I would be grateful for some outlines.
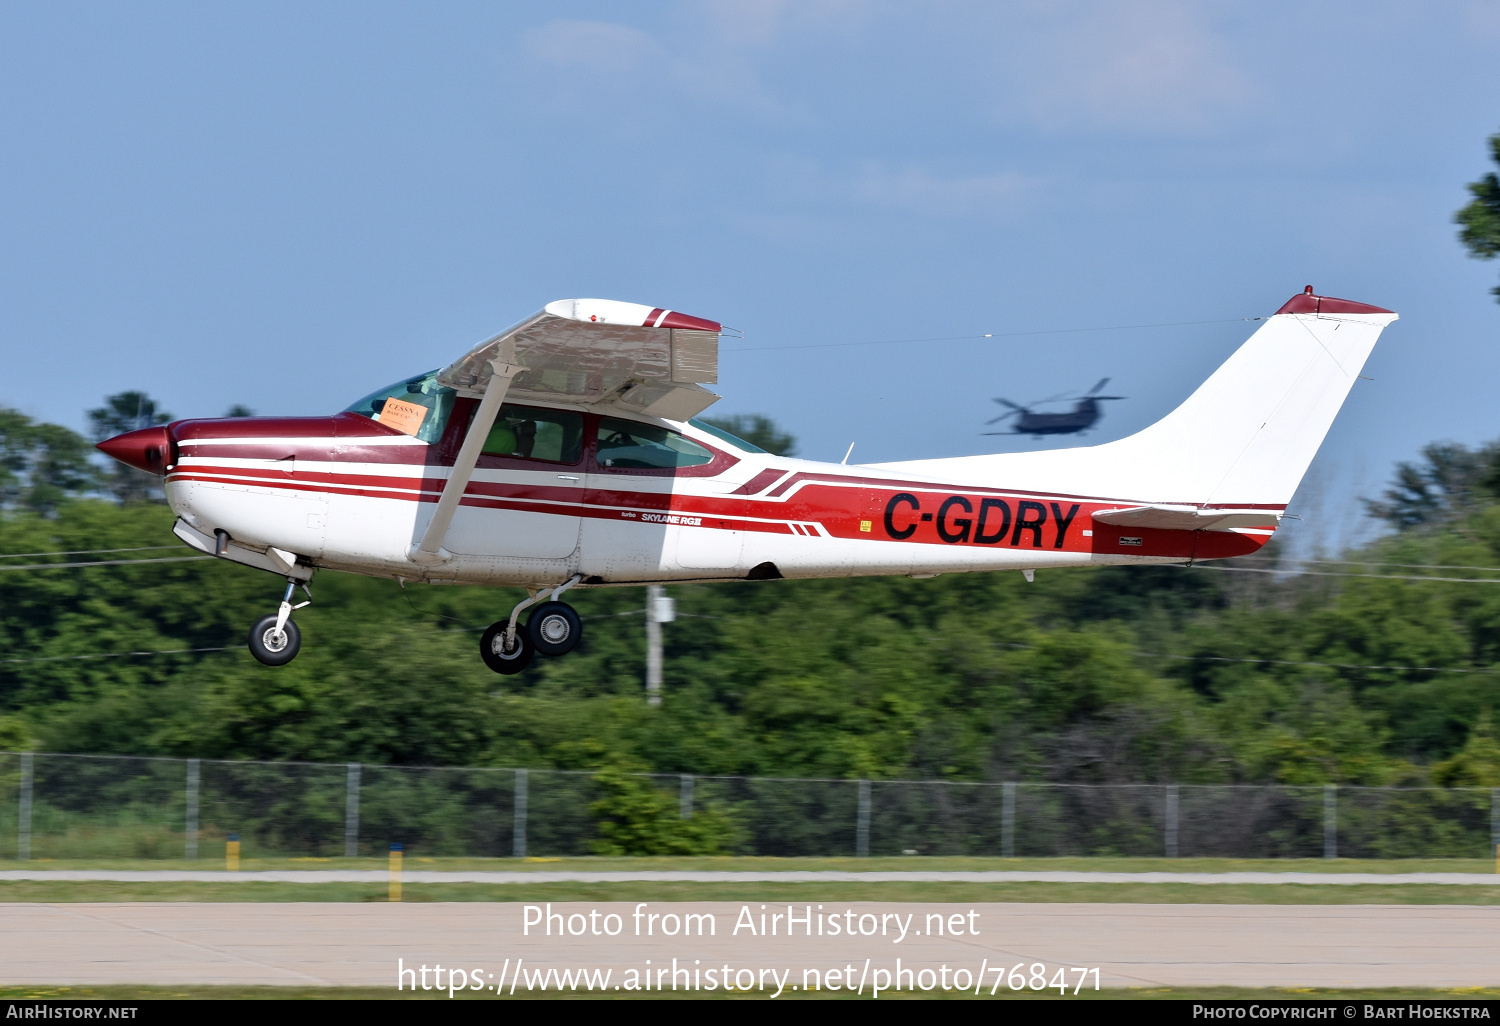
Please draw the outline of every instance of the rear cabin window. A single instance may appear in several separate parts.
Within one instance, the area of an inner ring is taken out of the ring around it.
[[[482,450],[483,454],[571,464],[577,464],[581,458],[584,423],[581,413],[503,404]]]
[[[672,430],[627,420],[605,417],[600,419],[596,460],[604,467],[627,469],[669,469],[704,465],[712,461],[714,453]]]
[[[440,440],[453,406],[456,394],[453,389],[437,384],[436,370],[393,385],[369,395],[350,406],[344,411],[364,416],[430,444]]]

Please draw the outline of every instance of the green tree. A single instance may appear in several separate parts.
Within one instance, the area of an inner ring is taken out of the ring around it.
[[[88,411],[94,441],[99,442],[125,432],[168,423],[173,419],[172,414],[157,410],[157,402],[141,391],[127,391],[106,397],[104,406]],[[109,490],[118,501],[166,501],[161,480],[154,475],[112,460],[109,472]]]
[[[1455,222],[1462,226],[1460,238],[1473,258],[1489,260],[1500,256],[1500,179],[1493,171],[1466,185],[1474,199],[1455,214]],[[1500,166],[1500,132],[1488,139],[1491,157]],[[1500,303],[1500,285],[1491,291]]]
[[[1449,521],[1474,511],[1477,505],[1492,499],[1500,485],[1500,442],[1491,442],[1474,449],[1454,442],[1435,442],[1423,447],[1423,462],[1401,462],[1397,464],[1395,479],[1385,491],[1381,500],[1363,500],[1369,514],[1402,530]]]
[[[1446,787],[1494,787],[1500,784],[1500,746],[1493,735],[1490,715],[1488,709],[1479,716],[1464,747],[1451,757],[1434,764],[1432,775],[1433,783]]]
[[[640,775],[646,766],[617,759],[599,770],[592,779],[599,797],[589,808],[597,820],[598,835],[592,846],[595,854],[610,856],[716,855],[724,853],[733,842],[734,832],[728,819],[720,810],[712,807],[696,810],[691,818],[681,819],[679,804],[674,796],[653,786],[648,778]]]
[[[37,422],[17,411],[0,407],[0,507],[20,507],[43,513],[52,513],[67,497],[85,494],[97,485],[97,472],[90,461],[91,449],[85,439],[63,426]]]
[[[704,422],[724,430],[772,454],[790,457],[796,455],[796,441],[793,435],[780,429],[771,418],[758,414],[740,414],[731,416],[702,418]]]

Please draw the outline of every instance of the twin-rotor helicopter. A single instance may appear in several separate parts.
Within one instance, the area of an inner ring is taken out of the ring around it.
[[[1061,402],[1076,401],[1072,411],[1053,413],[1037,413],[1030,407],[1021,405],[1004,398],[995,397],[993,401],[1010,409],[985,423],[987,427],[1015,417],[1008,431],[982,432],[986,435],[1025,435],[1038,436],[1087,432],[1102,415],[1101,402],[1122,399],[1127,397],[1099,394],[1111,378],[1102,378],[1090,391],[1078,397],[1064,393],[1033,403],[1032,407]]]

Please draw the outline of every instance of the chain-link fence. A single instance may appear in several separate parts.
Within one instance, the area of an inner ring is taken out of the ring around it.
[[[687,819],[711,809],[724,831],[720,846],[735,854],[775,856],[951,855],[1029,857],[1109,855],[1178,857],[1309,858],[1487,857],[1500,841],[1500,789],[1161,785],[1087,785],[718,777],[652,774],[633,778],[658,794],[654,814]],[[606,807],[590,772],[488,768],[449,768],[0,753],[0,857],[26,859],[189,858],[220,853],[228,835],[238,835],[245,857],[327,857],[381,854],[398,841],[412,855],[482,857],[592,855]]]

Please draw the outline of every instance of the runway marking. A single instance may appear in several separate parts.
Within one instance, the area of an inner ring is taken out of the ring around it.
[[[318,986],[335,986],[335,981],[308,974],[286,966],[253,958],[215,946],[196,942],[137,922],[122,922],[98,912],[112,909],[110,905],[83,905],[68,903],[51,903],[45,907],[83,918],[105,923],[122,930],[139,932],[151,935],[174,944],[221,956],[230,960],[289,975]]]

